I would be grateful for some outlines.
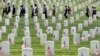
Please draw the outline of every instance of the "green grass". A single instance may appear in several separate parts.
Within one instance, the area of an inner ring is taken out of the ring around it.
[[[61,23],[62,25],[62,29],[58,32],[60,32],[60,40],[55,42],[55,56],[77,56],[78,52],[77,53],[78,48],[82,47],[86,47],[90,48],[90,41],[93,40],[100,40],[100,35],[96,36],[98,35],[96,35],[95,39],[89,39],[89,41],[84,42],[80,41],[82,42],[78,45],[76,47],[73,43],[73,36],[71,34],[69,35],[70,41],[70,48],[67,50],[61,49],[61,34],[63,29],[69,29],[69,31],[72,26],[76,26],[77,28],[78,23],[83,23],[85,19],[86,21],[88,18],[84,16],[83,16],[79,18],[81,19],[77,21],[75,19],[75,23],[69,23],[69,26],[68,27],[64,27],[63,25],[63,21],[66,19],[63,17],[63,20],[58,20],[58,18],[56,18],[56,23]],[[35,23],[34,23],[32,18],[30,18],[30,11],[31,13],[30,7],[31,3],[30,5],[30,1],[28,1],[29,16],[29,24],[31,36],[31,40],[33,51],[34,56],[44,56],[45,54],[45,46],[41,46],[40,43],[40,39],[36,36]],[[9,56],[21,56],[22,51],[20,50],[22,50],[21,47],[22,43],[22,39],[24,35],[23,32],[24,34],[23,30],[24,26],[24,19],[23,17],[21,18],[20,19],[18,33],[17,37],[15,39],[15,44],[10,46],[10,53],[11,55]],[[14,21],[15,23],[15,18],[11,18],[10,20],[10,24],[11,25],[7,26],[7,33],[3,34],[2,37],[3,38],[2,41],[6,41],[7,39],[8,34],[12,32],[11,31],[13,27]],[[88,30],[97,27],[95,26],[100,26],[100,17],[99,19],[93,22],[93,24],[91,24],[87,27],[86,27],[82,30],[85,30],[90,31]],[[40,14],[38,17],[38,21],[40,24],[40,28],[44,29],[43,30],[43,33],[46,33],[46,29],[45,31],[46,27],[44,25],[44,21],[42,20]],[[49,23],[49,26],[53,26],[53,30],[56,30],[56,24],[51,23],[52,20],[50,16],[48,19]],[[83,9],[78,10],[78,12],[76,12],[69,16],[74,16],[75,18],[75,15],[81,11],[85,10],[85,8],[81,8]],[[4,16],[2,22],[0,22],[0,26],[5,25],[4,20],[6,19],[6,15],[5,18]],[[81,3],[87,0],[82,0],[84,1],[77,2],[74,6],[70,7],[73,8],[75,6],[76,6]],[[46,39],[51,40],[52,40],[52,34],[48,34],[47,36],[49,37]],[[17,0],[16,3],[16,7],[18,7],[19,3],[20,0]],[[61,10],[60,12],[58,8],[58,13],[56,14],[63,13]],[[98,1],[100,0],[94,0],[93,4],[94,3]],[[98,5],[97,10],[100,10],[100,8]],[[82,32],[83,31],[79,31],[77,32],[81,34]],[[65,5],[65,4],[66,3],[62,4]],[[51,5],[49,4],[48,4],[49,6]],[[59,7],[60,6],[56,7],[59,8]],[[35,2],[36,4],[36,1]],[[23,3],[24,5],[24,2]]]

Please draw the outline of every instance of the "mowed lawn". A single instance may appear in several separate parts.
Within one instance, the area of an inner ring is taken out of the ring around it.
[[[88,39],[90,40],[83,42],[82,40],[78,46],[77,44],[77,46],[73,44],[73,37],[70,33],[70,30],[72,26],[76,26],[77,28],[78,24],[79,23],[83,23],[85,19],[86,20],[89,19],[85,16],[80,17],[80,19],[76,21],[76,19],[74,23],[70,23],[70,21],[68,27],[64,27],[63,22],[64,24],[64,20],[66,20],[64,17],[63,15],[63,18],[64,19],[60,20],[58,18],[58,14],[62,13],[62,16],[64,12],[65,11],[60,11],[60,9],[58,9],[58,12],[56,16],[56,23],[54,23],[52,23],[52,17],[48,17],[49,25],[50,26],[52,26],[54,31],[55,29],[56,31],[56,24],[57,23],[61,23],[62,25],[61,24],[62,28],[61,26],[62,29],[59,31],[60,35],[60,39],[59,41],[55,41],[55,55],[53,56],[77,56],[78,52],[78,48],[82,47],[86,47],[90,48],[90,41],[95,40],[100,40],[100,35],[95,35],[97,36],[93,39]],[[40,40],[36,35],[35,24],[32,18],[30,17],[31,13],[31,7],[30,7],[31,5],[30,0],[28,0],[29,17],[29,24],[31,36],[31,40],[33,51],[33,56],[45,56],[45,46],[41,46],[40,44]],[[15,44],[10,46],[10,53],[11,55],[9,56],[21,56],[22,52],[22,50],[21,46],[23,42],[22,41],[23,35],[24,37],[24,32],[23,30],[25,25],[24,22],[24,17],[21,17],[20,19],[18,32],[17,33],[17,37],[15,39]],[[70,48],[68,49],[61,49],[61,43],[62,33],[63,29],[69,29],[69,33],[70,35],[69,34],[70,41],[69,39],[70,43]],[[0,40],[0,42],[5,41],[8,39],[8,34],[12,32],[11,31],[13,27],[15,21],[15,17],[14,17],[10,19],[10,24],[11,25],[7,26],[7,33],[3,34],[2,36],[2,40]],[[89,31],[89,29],[93,29],[98,26],[100,27],[100,18],[96,20],[92,23],[94,24],[89,24],[89,25],[88,27],[84,27],[83,30],[83,31],[85,30]],[[38,17],[38,21],[40,24],[40,28],[44,29],[43,30],[43,33],[46,33],[46,27],[44,26],[44,22],[41,18],[41,17],[40,13]],[[69,16],[68,21],[72,15],[73,16],[75,17],[77,13],[78,15],[80,12],[81,11],[85,10],[85,7],[81,9]],[[5,19],[8,19],[6,18],[8,17],[4,16],[2,21],[0,23],[0,27],[5,25]],[[50,41],[54,41],[52,40],[53,34],[48,34],[47,36],[47,40]],[[87,0],[84,0],[80,2],[76,2],[76,4],[71,7],[72,9],[75,5],[76,6],[80,4],[85,1]],[[21,0],[16,0],[16,7],[18,10],[19,1]],[[99,1],[100,0],[94,0],[94,2],[88,5],[90,5],[90,6],[95,3]],[[98,6],[97,7],[97,11],[100,11],[100,5]],[[82,31],[79,31],[77,30],[78,33],[82,34]],[[50,4],[47,3],[49,7],[51,7]],[[63,7],[66,3],[64,2]],[[22,0],[23,2],[24,5],[24,0]],[[37,2],[33,0],[35,3]],[[56,7],[58,8],[61,6]],[[73,1],[74,0],[70,1],[73,2]],[[40,4],[43,5],[43,3]],[[65,0],[61,0],[64,1],[65,1]],[[13,0],[12,1],[13,3]]]

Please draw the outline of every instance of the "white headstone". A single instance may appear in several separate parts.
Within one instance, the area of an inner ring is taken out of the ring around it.
[[[14,22],[14,26],[18,29],[19,27],[18,22]]]
[[[45,17],[45,14],[42,14],[42,18],[44,21]]]
[[[71,2],[69,3],[70,7],[72,7],[72,3]]]
[[[65,3],[68,3],[68,0],[65,0]]]
[[[28,26],[29,24],[29,19],[25,19],[25,25]]]
[[[84,16],[85,15],[84,11],[81,11],[80,14],[80,16]]]
[[[69,37],[62,37],[61,42],[61,48],[68,49],[69,49]]]
[[[34,22],[37,22],[38,20],[37,16],[34,16]]]
[[[11,3],[11,0],[7,0],[7,3]]]
[[[58,41],[59,39],[59,31],[54,31],[53,34],[53,39],[54,41]]]
[[[97,17],[100,17],[100,11],[97,12]]]
[[[15,42],[15,38],[13,33],[9,34],[8,35],[8,40],[10,44],[14,44]]]
[[[68,1],[71,2],[71,0]]]
[[[44,21],[44,26],[48,26],[48,20],[46,18]]]
[[[68,25],[68,20],[64,20],[64,27],[67,27]]]
[[[78,7],[78,9],[81,9],[81,4],[79,4]]]
[[[45,47],[45,56],[54,56],[54,42],[52,41],[47,41]]]
[[[35,28],[36,30],[40,29],[40,24],[39,23],[35,23]]]
[[[71,33],[72,35],[76,33],[76,27],[74,26],[72,27],[71,28]]]
[[[48,34],[52,34],[53,33],[53,29],[50,25],[49,28],[48,26],[46,31]]]
[[[29,28],[29,26],[25,26],[24,29],[24,31],[30,31]]]
[[[79,20],[80,16],[79,14],[76,14],[76,20]]]
[[[2,33],[6,33],[6,26],[1,26]]]
[[[17,36],[17,30],[18,29],[14,28],[12,29],[12,33],[13,33],[16,38]]]
[[[63,6],[60,6],[60,11],[63,11]]]
[[[89,20],[84,20],[84,27],[88,27],[88,23],[89,25],[88,21]]]
[[[25,47],[31,47],[31,37],[23,37],[22,41],[23,39],[23,45],[24,43]]]
[[[90,48],[91,46],[91,56],[100,56],[100,41],[96,40],[92,40],[94,41],[91,41]]]
[[[89,4],[88,1],[89,0],[85,1],[85,4],[83,5],[88,5]]]
[[[100,35],[100,27],[95,27],[95,31],[96,35]]]
[[[89,56],[89,48],[86,47],[82,47],[78,49],[78,56]]]
[[[57,23],[56,26],[56,30],[61,30],[61,23]]]
[[[55,23],[56,21],[56,17],[52,17],[52,23]]]
[[[28,19],[28,13],[26,13],[24,17],[26,18],[24,19]],[[26,7],[26,9],[27,9],[27,8]]]
[[[92,24],[93,22],[93,21],[92,17],[89,17],[89,24]]]
[[[60,5],[63,5],[63,0],[61,0],[60,3]]]
[[[59,6],[59,2],[57,2],[56,5]]]
[[[80,44],[80,34],[77,33],[73,35],[73,44],[77,45]]]
[[[42,29],[38,29],[36,34],[38,38],[39,36],[40,38],[40,36],[42,33]]]
[[[83,30],[83,25],[84,24],[80,23],[78,25],[78,30],[81,31]]]
[[[88,35],[88,31],[84,31],[83,30],[81,39],[84,41],[88,41],[89,36]]]
[[[64,37],[68,37],[69,35],[69,30],[67,29],[63,29],[62,36]]]
[[[62,20],[62,14],[58,14],[58,19],[61,20]]]
[[[84,8],[85,7],[85,3],[83,2],[82,4],[82,8]]]
[[[12,15],[11,11],[8,15],[9,20],[11,17],[12,19]]]
[[[30,37],[30,31],[26,31],[28,30],[24,31],[24,37]]]
[[[22,51],[22,56],[33,56],[33,49],[29,47],[25,48],[23,48]]]
[[[73,1],[73,5],[77,4],[76,3],[76,1]]]
[[[74,7],[74,12],[77,12],[78,10],[77,6]]]
[[[88,1],[88,3],[91,3],[93,1],[89,0]]]
[[[70,23],[74,23],[74,17],[70,17]]]
[[[10,24],[9,19],[5,19],[5,25],[9,25]]]
[[[16,16],[16,22],[19,22],[20,20],[19,16]]]
[[[45,45],[47,40],[47,34],[41,34],[40,37],[40,43],[41,45]]]
[[[89,34],[91,35],[88,37],[92,38],[95,38],[96,32],[95,34],[95,29],[90,29]]]
[[[4,55],[5,56],[10,56],[10,46],[8,41],[4,41],[0,43],[0,47],[2,48]]]
[[[97,15],[93,15],[93,20],[96,20],[97,19]]]

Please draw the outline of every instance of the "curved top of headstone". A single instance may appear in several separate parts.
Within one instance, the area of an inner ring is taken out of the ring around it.
[[[28,47],[24,48],[21,49],[23,49],[27,50],[25,49],[30,50],[34,50],[32,48]]]
[[[88,49],[89,51],[89,48],[85,47],[80,47],[79,50],[82,49]]]
[[[93,40],[90,42],[100,42],[99,40]]]

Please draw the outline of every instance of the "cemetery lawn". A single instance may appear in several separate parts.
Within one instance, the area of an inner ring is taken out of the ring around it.
[[[89,41],[83,42],[81,41],[79,45],[75,46],[73,43],[73,36],[71,34],[69,35],[70,41],[69,39],[70,43],[70,48],[68,49],[61,49],[61,41],[62,35],[61,37],[63,29],[69,29],[69,34],[70,32],[70,30],[72,26],[76,26],[77,28],[78,24],[78,23],[82,23],[85,21],[83,20],[89,19],[85,16],[80,17],[80,18],[77,22],[76,19],[74,23],[69,23],[69,26],[68,27],[64,27],[63,25],[63,21],[67,19],[64,18],[64,15],[62,20],[58,20],[60,19],[56,18],[56,21],[57,22],[53,24],[52,21],[52,17],[50,17],[48,18],[49,22],[49,26],[52,26],[54,31],[55,29],[56,31],[56,23],[60,23],[61,23],[62,28],[59,33],[60,33],[60,40],[55,42],[55,56],[77,56],[78,52],[78,48],[82,47],[86,47],[90,48],[90,41],[93,40],[100,40],[100,35],[95,35],[97,36],[93,39],[89,39]],[[45,46],[41,46],[40,44],[40,40],[39,37],[36,36],[35,24],[32,18],[30,17],[31,13],[30,14],[31,10],[30,8],[31,4],[29,0],[28,2],[29,12],[29,25],[30,29],[31,39],[32,46],[31,46],[33,49],[33,56],[44,56],[45,54]],[[17,36],[15,39],[15,44],[10,46],[10,52],[11,56],[21,56],[22,52],[21,46],[23,42],[22,41],[23,35],[24,37],[24,32],[23,30],[25,25],[24,22],[24,17],[22,17],[21,19],[20,17],[19,27],[18,31]],[[10,24],[11,25],[7,26],[7,33],[4,33],[2,36],[2,40],[0,42],[2,41],[6,41],[9,33],[11,33],[11,31],[13,27],[15,20],[14,16],[13,18],[10,19]],[[84,27],[83,31],[84,30],[90,31],[89,30],[89,29],[93,29],[97,26],[99,26],[100,28],[100,18],[97,19],[97,20],[92,23],[94,24],[89,24],[89,25],[88,27]],[[46,33],[46,27],[44,25],[44,21],[42,20],[40,14],[38,17],[38,21],[40,24],[40,28],[44,29],[43,30],[43,33]],[[4,16],[2,22],[0,22],[0,26],[6,25],[5,24],[5,19],[8,17]],[[53,35],[52,34],[48,34],[47,36],[47,40],[53,41],[52,40]],[[74,16],[78,13],[83,10],[85,10],[85,8],[82,8],[82,9],[75,13],[70,16]],[[16,3],[16,7],[18,7],[19,1],[20,0],[17,0]],[[99,10],[100,12],[100,6],[97,6],[97,10]],[[75,6],[83,2],[77,2],[79,3],[75,3],[77,4],[73,6]],[[77,29],[78,33],[82,34],[82,31],[78,31]],[[98,1],[100,0],[95,0],[93,3],[97,2]],[[58,11],[58,13],[64,13],[59,11]],[[87,0],[82,1],[84,2],[85,1]],[[57,8],[59,8],[58,6]],[[24,5],[24,2],[23,3]],[[69,21],[69,18],[68,19]]]

